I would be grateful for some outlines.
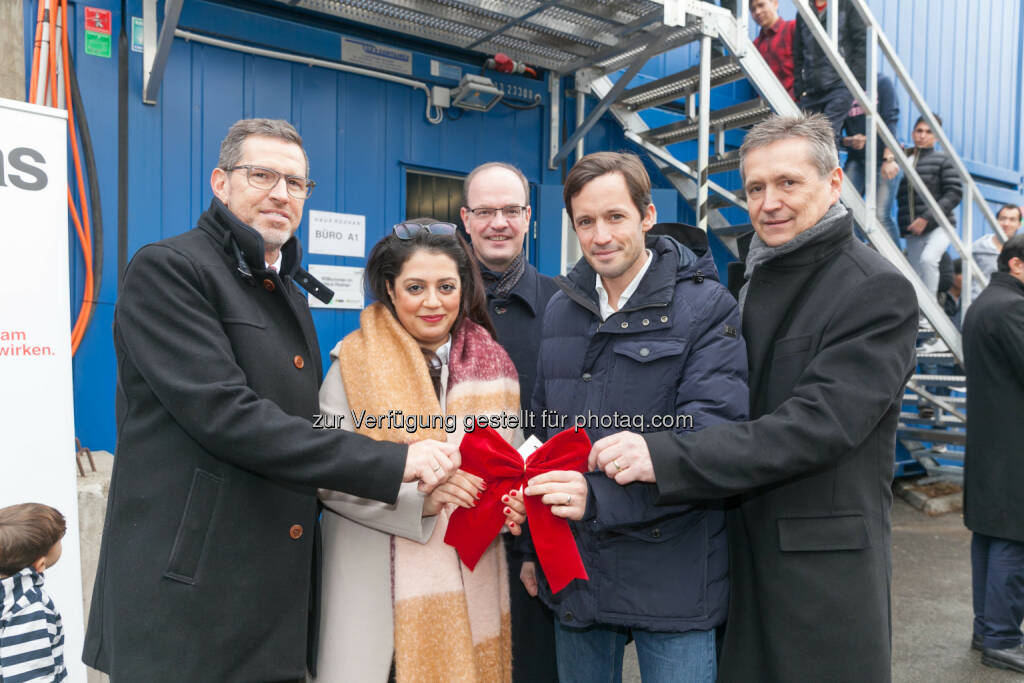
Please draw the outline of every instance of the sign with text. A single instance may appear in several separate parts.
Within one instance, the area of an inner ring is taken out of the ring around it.
[[[364,268],[318,264],[309,264],[308,269],[311,274],[335,292],[331,303],[325,304],[312,295],[308,295],[309,306],[313,308],[360,309],[364,308],[363,283]]]
[[[0,423],[3,446],[2,475],[0,479],[0,507],[27,502],[45,503],[59,510],[67,520],[62,559],[45,573],[46,588],[61,613],[65,631],[65,662],[71,683],[86,682],[86,670],[80,659],[84,636],[72,384],[67,187],[66,112],[0,98],[0,202],[4,216],[0,229],[6,252],[18,256],[5,260],[4,284],[0,291]]]
[[[354,309],[364,309],[363,282],[363,268],[317,264],[309,264],[308,269],[311,274],[335,292],[334,297],[329,304],[325,304],[312,295],[308,295],[309,304],[311,308]]]
[[[314,210],[309,211],[309,253],[327,254],[339,256],[365,257],[365,216]]]

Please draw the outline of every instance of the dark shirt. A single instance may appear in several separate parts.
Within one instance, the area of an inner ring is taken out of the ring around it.
[[[780,17],[771,27],[763,28],[754,43],[776,76],[791,96],[795,98],[793,68],[793,39],[796,22],[792,20],[785,20]]]

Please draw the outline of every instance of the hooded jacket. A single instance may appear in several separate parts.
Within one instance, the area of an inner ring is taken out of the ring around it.
[[[724,421],[744,420],[748,401],[746,357],[735,300],[720,282],[703,234],[699,254],[666,236],[648,236],[647,245],[653,261],[632,297],[603,322],[599,315],[595,271],[582,258],[570,274],[557,279],[561,291],[552,297],[545,315],[533,409],[555,411],[572,427],[580,417],[592,441],[622,430],[650,432],[672,428],[679,434]],[[724,514],[721,506],[689,505],[655,506],[656,487],[641,483],[620,486],[600,471],[586,474],[589,490],[586,516],[571,525],[590,580],[576,580],[555,595],[541,579],[541,596],[566,625],[612,624],[658,631],[682,631],[713,628],[723,622],[728,602],[727,555]],[[550,428],[547,437],[562,430]]]

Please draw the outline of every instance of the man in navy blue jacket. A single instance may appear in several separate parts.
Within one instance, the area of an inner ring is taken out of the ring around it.
[[[601,152],[583,158],[571,169],[564,186],[564,200],[584,257],[568,276],[556,279],[562,291],[551,298],[545,317],[533,406],[549,437],[566,427],[582,426],[593,440],[620,430],[689,432],[718,423],[745,419],[748,399],[746,357],[736,302],[719,280],[705,240],[699,254],[666,236],[647,236],[656,219],[647,173],[638,157],[628,154]],[[643,681],[715,681],[715,628],[724,622],[728,602],[727,549],[722,505],[656,506],[657,488],[642,483],[621,487],[598,471],[584,475],[577,472],[550,472],[531,479],[525,493],[541,497],[555,515],[569,519],[590,580],[576,580],[554,595],[541,576],[538,586],[525,571],[522,577],[555,610],[558,671],[561,681],[619,680],[626,638],[634,637]]]

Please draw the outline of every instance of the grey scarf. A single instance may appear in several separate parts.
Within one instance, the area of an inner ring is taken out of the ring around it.
[[[748,253],[744,275],[746,281],[741,289],[738,301],[741,320],[750,279],[756,267],[784,255],[795,251],[805,246],[822,240],[830,236],[834,230],[839,229],[840,222],[848,213],[847,208],[838,201],[829,208],[821,219],[812,227],[798,234],[788,242],[775,247],[767,246],[756,233],[751,241]]]

